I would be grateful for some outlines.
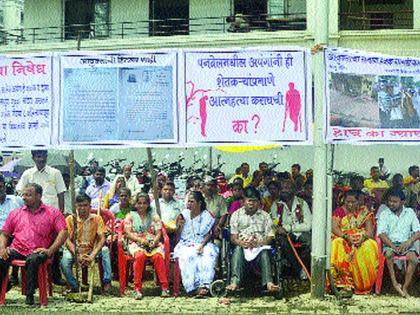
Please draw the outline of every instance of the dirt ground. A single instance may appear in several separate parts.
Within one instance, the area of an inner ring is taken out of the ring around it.
[[[330,92],[330,116],[330,124],[333,126],[358,127],[365,127],[376,128],[380,126],[380,121],[379,117],[378,104],[369,98],[353,97],[344,95],[333,89]]]
[[[95,295],[93,304],[69,302],[65,300],[60,287],[54,287],[54,296],[49,298],[49,303],[47,307],[41,308],[37,305],[33,307],[25,306],[25,298],[16,287],[9,291],[6,297],[6,305],[0,307],[0,314],[52,313],[120,313],[127,314],[131,313],[166,314],[271,314],[399,314],[420,314],[420,297],[414,297],[406,299],[398,297],[392,294],[390,288],[385,288],[385,294],[378,296],[373,295],[361,296],[354,296],[348,299],[339,299],[327,294],[323,300],[314,300],[310,298],[308,283],[290,283],[285,298],[277,300],[272,296],[257,293],[256,289],[247,290],[228,297],[230,304],[226,305],[222,303],[220,298],[214,298],[198,299],[184,296],[164,299],[159,297],[160,290],[154,287],[154,281],[147,281],[143,292],[145,297],[140,301],[134,301],[131,284],[127,289],[125,298],[118,297],[118,282],[113,283],[114,291],[112,296],[107,297]]]

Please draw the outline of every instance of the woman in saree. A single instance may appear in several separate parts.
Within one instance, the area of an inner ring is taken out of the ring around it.
[[[105,194],[104,203],[104,208],[110,209],[113,205],[118,203],[120,199],[120,189],[124,187],[126,187],[126,183],[125,178],[123,175],[117,175],[114,180],[110,187],[109,191]]]
[[[196,293],[199,297],[208,295],[209,287],[214,277],[216,264],[219,250],[217,246],[211,242],[211,233],[215,220],[211,214],[206,209],[206,204],[203,195],[197,191],[193,191],[188,196],[187,210],[184,210],[179,216],[177,220],[177,227],[180,234],[180,239],[174,250],[174,257],[178,258],[181,274],[183,286],[188,294],[192,294]]]
[[[130,255],[134,257],[134,266],[133,264],[135,299],[142,299],[142,279],[144,267],[146,259],[150,259],[153,264],[156,273],[162,289],[161,297],[170,297],[168,287],[167,270],[164,258],[164,247],[161,241],[162,235],[162,223],[159,216],[153,214],[150,204],[150,199],[147,194],[141,193],[136,196],[134,203],[135,211],[131,211],[125,218],[124,232],[128,241],[128,251]]]
[[[374,215],[364,206],[359,206],[359,191],[350,190],[345,193],[344,200],[344,205],[334,210],[333,214],[332,225],[333,237],[331,251],[331,260],[332,274],[337,288],[347,291],[351,291],[357,294],[365,294],[370,292],[376,280],[379,261],[378,260],[378,249],[376,241],[374,239]]]

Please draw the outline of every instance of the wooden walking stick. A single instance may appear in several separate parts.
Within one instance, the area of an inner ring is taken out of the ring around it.
[[[158,188],[157,179],[157,175],[155,171],[153,166],[153,162],[151,148],[146,148],[147,152],[149,168],[149,171],[152,177],[152,185],[154,200],[156,208],[156,211],[159,217],[161,217],[160,205],[159,200]]]
[[[93,302],[93,291],[94,279],[96,271],[97,271],[95,267],[96,267],[96,263],[95,260],[93,260],[89,267],[90,271],[89,287],[87,299],[88,302],[91,303]]]
[[[99,191],[98,202],[97,215],[100,216],[101,210],[100,212],[101,207],[102,197],[102,190]]]
[[[70,149],[69,160],[70,182],[71,205],[72,212],[73,226],[73,241],[75,249],[75,257],[74,257],[76,273],[76,283],[80,294],[81,288],[79,278],[79,264],[78,257],[79,259],[78,246],[78,215],[77,211],[75,207],[75,168],[74,151]]]

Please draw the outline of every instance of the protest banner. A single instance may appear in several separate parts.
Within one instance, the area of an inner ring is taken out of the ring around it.
[[[420,59],[405,57],[396,57],[341,48],[330,48],[325,51],[326,77],[329,82],[326,92],[326,142],[331,143],[370,142],[392,142],[415,143],[420,141]]]
[[[312,119],[311,92],[309,56],[305,49],[298,49],[262,47],[249,49],[203,50],[184,50],[183,54],[184,70],[186,144],[270,143],[286,143],[307,144],[311,142],[311,125]]]
[[[51,54],[46,53],[42,55],[8,56],[0,56],[0,147],[41,146],[47,146],[53,144],[54,112],[53,86],[52,73],[53,60]]]
[[[159,51],[149,52],[144,51],[94,52],[73,52],[61,54],[61,101],[60,108],[62,128],[59,134],[61,143],[73,145],[102,144],[129,144],[133,145],[151,142],[169,144],[177,142],[178,134],[177,109],[176,105],[177,95],[177,51]]]

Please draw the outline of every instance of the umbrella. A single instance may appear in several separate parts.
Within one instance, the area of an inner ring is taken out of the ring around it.
[[[68,156],[60,153],[49,153],[48,156],[47,165],[48,165],[57,169],[62,173],[70,173],[68,160],[69,160]],[[26,170],[30,168],[34,167],[35,163],[32,159],[32,156],[27,156],[18,161],[13,171],[17,173],[22,173]],[[76,174],[80,172],[81,168],[80,164],[75,161],[75,172]]]
[[[16,165],[20,159],[15,159],[10,161],[1,167],[0,168],[0,173],[4,175],[5,176],[11,177],[15,177],[18,175],[15,171],[14,173],[14,169]]]

